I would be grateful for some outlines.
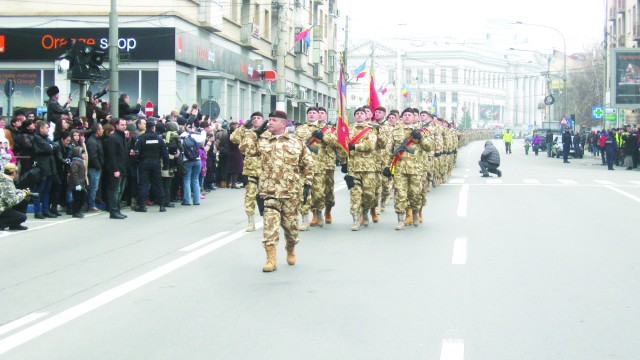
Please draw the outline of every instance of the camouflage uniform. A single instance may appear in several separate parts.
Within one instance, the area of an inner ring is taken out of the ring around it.
[[[323,143],[326,145],[323,152],[320,156],[318,168],[322,168],[320,171],[323,176],[324,181],[324,195],[323,197],[324,205],[318,209],[325,208],[329,209],[335,206],[334,185],[334,177],[336,165],[336,159],[339,146],[337,139],[336,129],[331,126],[326,126],[327,130],[324,133]]]
[[[383,156],[381,160],[383,164],[382,165],[383,169],[387,164],[387,147],[391,137],[392,131],[393,133],[394,125],[387,122],[380,125],[379,134],[386,139],[385,142],[385,147],[383,151]],[[391,191],[393,184],[393,177],[385,177],[383,176],[381,181],[380,192],[381,203],[380,204],[381,209],[384,209],[385,205],[382,201],[386,202],[386,200],[390,198]]]
[[[256,198],[260,174],[259,173],[261,169],[260,158],[258,155],[250,156],[243,153],[245,156],[243,162],[243,174],[247,179],[247,183],[245,189],[245,195],[244,202],[246,214],[252,216],[255,214]],[[240,145],[245,137],[250,134],[254,134],[253,129],[248,129],[245,127],[238,127],[231,135],[230,140],[234,143]],[[261,138],[268,138],[272,135],[266,130],[261,136]]]
[[[395,199],[394,209],[397,214],[405,214],[405,209],[409,208],[415,211],[421,207],[423,202],[421,180],[424,174],[420,159],[421,153],[430,151],[432,147],[432,140],[424,133],[422,139],[418,142],[414,141],[410,147],[415,150],[415,153],[404,152],[395,165],[394,179]],[[391,165],[396,157],[393,153],[410,135],[414,128],[401,124],[394,129],[387,149],[388,159],[388,164]]]
[[[305,215],[312,211],[320,210],[324,209],[325,180],[324,175],[325,166],[322,161],[327,151],[327,147],[326,143],[312,137],[312,133],[319,129],[317,122],[313,123],[306,123],[297,127],[294,133],[294,137],[300,139],[303,143],[307,145],[309,151],[313,160],[313,170],[314,174],[309,198],[306,203],[301,205],[301,213]],[[300,197],[303,195],[300,192]]]
[[[241,151],[249,156],[258,156],[261,167],[258,191],[264,201],[263,230],[263,243],[265,247],[278,244],[280,227],[282,226],[287,244],[294,245],[299,242],[297,215],[299,211],[301,184],[310,185],[313,177],[313,161],[309,151],[303,142],[286,133],[280,136],[261,137],[259,141],[253,132],[243,138],[241,145]]]
[[[349,127],[349,135],[352,140],[362,131],[367,128],[371,129],[355,143],[355,150],[350,151],[348,161],[348,175],[354,177],[355,185],[351,190],[350,197],[350,212],[354,217],[359,216],[362,212],[375,207],[375,193],[376,173],[379,166],[375,163],[376,155],[375,149],[377,138],[375,131],[368,124],[356,124]]]

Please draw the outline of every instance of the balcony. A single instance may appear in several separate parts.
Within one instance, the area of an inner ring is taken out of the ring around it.
[[[617,9],[618,13],[624,14],[626,10],[626,0],[618,0],[617,3]]]
[[[223,15],[222,17],[223,10],[222,5],[216,0],[203,1],[200,2],[198,13],[198,20],[201,26],[206,29],[213,32],[218,32],[222,31],[223,21]]]
[[[240,44],[244,47],[251,50],[256,50],[259,40],[261,37],[261,31],[260,27],[256,24],[252,23],[242,24],[241,31],[241,38]]]
[[[317,25],[313,27],[312,33],[313,37],[313,41],[323,41],[324,39],[324,27],[321,25]]]
[[[324,76],[324,66],[320,64],[314,64],[313,67],[313,71],[312,75],[315,80],[322,80]]]
[[[301,72],[303,73],[308,71],[309,62],[308,61],[308,56],[303,54],[299,54],[295,56],[294,63],[295,71],[297,72]]]

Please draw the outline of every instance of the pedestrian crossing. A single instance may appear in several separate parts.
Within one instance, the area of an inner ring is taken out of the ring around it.
[[[495,178],[480,178],[476,179],[466,178],[450,178],[446,185],[478,184],[497,185],[553,185],[562,186],[562,185],[571,186],[640,186],[640,181],[626,180],[615,181],[598,179],[588,180],[560,179],[545,179],[545,180],[525,178],[526,179],[515,179]]]

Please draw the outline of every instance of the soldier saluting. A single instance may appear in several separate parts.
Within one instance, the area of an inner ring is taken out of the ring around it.
[[[280,227],[283,228],[286,242],[287,260],[288,265],[294,265],[296,261],[294,249],[299,240],[299,233],[297,219],[300,203],[300,187],[303,187],[303,202],[307,201],[313,177],[313,161],[306,145],[300,140],[288,134],[286,130],[288,121],[286,112],[276,110],[269,115],[269,120],[253,132],[243,138],[240,148],[243,153],[248,156],[259,156],[262,168],[258,186],[258,194],[264,203],[263,222],[263,245],[266,251],[267,259],[262,272],[271,272],[277,270],[277,261],[276,248],[278,244]],[[268,129],[271,134],[267,139],[260,136]]]

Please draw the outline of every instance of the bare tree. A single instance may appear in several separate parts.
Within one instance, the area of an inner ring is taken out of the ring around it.
[[[602,125],[602,121],[592,121],[592,106],[602,106],[605,74],[604,50],[600,44],[594,44],[590,49],[586,49],[584,53],[569,55],[568,59],[569,65],[567,102],[567,106],[571,114],[576,114],[576,129],[583,127],[583,126],[588,128]]]

